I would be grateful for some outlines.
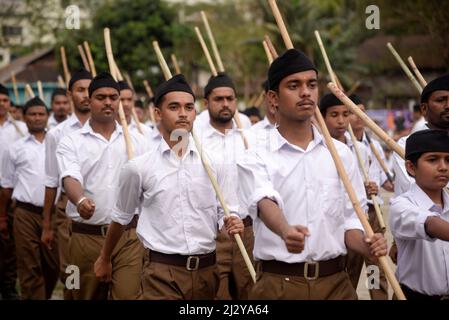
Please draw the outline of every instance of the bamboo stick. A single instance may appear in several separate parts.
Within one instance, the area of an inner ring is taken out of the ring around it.
[[[351,100],[333,83],[329,83],[327,86],[336,97],[354,113],[361,118],[364,123],[382,140],[387,144],[387,146],[395,152],[404,159],[405,157],[405,153],[404,149],[400,146],[372,120]]]
[[[209,65],[212,74],[215,78],[218,74],[213,61],[210,54],[200,30],[199,29],[198,27],[195,27],[195,31],[197,35],[198,39],[200,43]]]
[[[88,71],[91,72],[89,64],[83,49],[83,47],[82,45],[78,45],[78,50],[80,54],[83,64],[84,68]]]
[[[25,86],[25,90],[29,96],[30,98],[30,99],[35,97],[35,93],[34,92],[29,84],[26,84]]]
[[[149,113],[150,119],[153,124],[153,125],[155,128],[157,124],[156,121],[153,107],[153,103],[150,103],[149,106]],[[147,80],[144,80],[143,83],[148,96],[151,100],[154,96],[154,94]]]
[[[416,89],[417,89],[420,95],[423,89],[415,77],[405,63],[398,53],[395,49],[390,42],[389,43],[388,41],[387,46],[390,51],[396,59],[407,76],[411,81]]]
[[[181,70],[179,64],[175,55],[176,54],[171,54],[171,58],[176,74],[181,74]]]
[[[132,159],[134,155],[133,148],[129,132],[128,126],[121,101],[119,103],[119,117],[123,130],[126,146],[128,158],[129,160]],[[118,69],[115,63],[112,48],[110,36],[110,32],[109,28],[104,28],[104,35],[105,45],[109,67],[112,76],[117,80],[117,73]]]
[[[357,144],[358,141],[354,134],[354,133],[350,124],[349,123],[348,130],[349,131],[354,147],[355,152],[359,163],[359,166],[363,175],[365,183],[370,182],[367,170],[363,162],[360,151]],[[375,195],[369,195],[372,201],[379,224],[380,228],[381,228],[382,232],[385,232],[386,228],[385,222],[379,205],[377,199]]]
[[[204,25],[210,41],[211,42],[212,50],[214,54],[218,67],[219,72],[224,72],[224,66],[220,55],[217,47],[215,39],[212,32],[206,15],[204,11],[201,11],[201,14]]]
[[[15,102],[16,104],[20,104],[19,94],[16,80],[15,73],[13,72],[11,72],[11,78],[13,86],[14,93],[15,97]]]
[[[274,59],[278,57],[278,54],[269,36],[267,35],[265,35],[265,42],[266,42],[270,52],[271,52],[271,55],[273,58]]]
[[[90,69],[90,71],[93,77],[95,77],[97,74],[93,58],[91,52],[89,44],[87,41],[84,41],[83,44],[87,57],[89,63]]]
[[[62,45],[60,48],[60,50],[61,58],[64,72],[64,76],[67,89],[71,77],[68,66],[67,61],[65,49]]]
[[[388,180],[390,183],[394,183],[394,180],[386,164],[379,153],[379,152],[372,141],[369,135],[365,132],[366,137],[368,142],[370,146],[370,148],[381,167],[386,175]]]
[[[273,61],[273,57],[268,46],[267,42],[264,39],[262,42],[264,49],[265,52],[270,66]]]
[[[66,86],[63,79],[61,75],[58,75],[57,80],[58,78],[58,87],[60,88],[64,88],[65,90]]]
[[[44,97],[42,83],[39,79],[39,81],[37,81],[37,85],[39,98],[43,101],[44,101]]]
[[[412,57],[408,57],[408,61],[410,65],[411,66],[414,73],[419,81],[420,85],[423,87],[425,87],[427,85],[427,81],[426,81],[421,73],[417,67]]]
[[[356,213],[360,220],[368,237],[373,236],[373,231],[364,213],[361,208],[343,165],[335,147],[320,111],[318,107],[315,107],[315,116],[322,129],[325,140],[337,168],[340,178],[342,181]],[[392,286],[395,293],[398,299],[402,300],[406,299],[396,278],[389,265],[386,256],[378,257],[379,262],[384,270],[386,276]],[[276,17],[276,20],[287,48],[292,50],[293,46],[286,28],[281,16],[275,0],[269,0],[272,10]],[[337,97],[343,94],[336,86],[335,84],[332,84],[334,89],[336,89],[341,93]]]

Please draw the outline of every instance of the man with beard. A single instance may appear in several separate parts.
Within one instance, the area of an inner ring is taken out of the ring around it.
[[[10,236],[9,238],[0,237],[0,299],[4,299],[6,300],[19,298],[15,287],[17,278],[16,265],[16,259],[13,232],[13,218],[12,205],[10,210],[8,213],[8,229]],[[8,112],[11,106],[8,89],[0,83],[0,159],[2,159],[4,153],[7,149],[9,145],[21,138],[20,133],[14,125],[12,121],[8,116]],[[21,121],[16,121],[16,124],[23,134],[27,134],[27,126]],[[2,178],[2,173],[0,169],[0,182]]]
[[[134,118],[132,118],[132,110],[134,107],[134,93],[132,89],[126,81],[119,81],[120,91],[120,98],[128,127],[129,131],[132,132],[140,133]],[[147,140],[151,138],[152,129],[142,123],[140,126],[142,133],[141,133]],[[117,121],[119,118],[117,114]]]
[[[218,224],[220,228],[225,224],[226,229],[231,236],[243,232],[243,223],[236,214],[236,201],[227,184],[229,174],[225,167],[210,161],[212,171],[217,180],[230,211],[235,213],[230,217],[223,217],[223,210],[220,206],[206,171],[201,162],[200,152],[189,134],[196,116],[194,95],[183,75],[177,75],[159,86],[156,91],[155,100],[156,112],[160,118],[160,130],[163,137],[160,143],[154,150],[132,160],[123,167],[120,177],[120,195],[113,212],[113,220],[100,256],[95,265],[96,276],[105,281],[110,282],[114,263],[111,259],[111,255],[127,223],[131,220],[136,208],[141,207],[141,212],[138,224],[138,234],[147,250],[142,279],[143,299],[214,299],[218,285],[215,270],[215,238]]]
[[[48,118],[48,111],[43,101],[37,97],[28,101],[24,107],[24,114],[29,133],[30,134],[11,145],[2,160],[2,169],[3,175],[1,183],[0,214],[2,218],[0,222],[0,231],[4,237],[9,236],[7,225],[5,220],[7,207],[11,199],[16,200],[16,207],[14,211],[14,237],[16,244],[17,266],[22,298],[27,299],[49,299],[58,279],[58,254],[56,246],[51,250],[45,247],[40,240],[42,228],[42,209],[44,201],[44,182],[45,170],[44,166],[45,148],[44,140],[46,132],[46,126]]]
[[[67,91],[60,88],[56,88],[53,92],[51,100],[51,110],[52,112],[49,118],[48,123],[48,128],[51,129],[55,127],[59,124],[66,120],[70,111],[70,107],[69,100],[67,96]]]
[[[381,234],[375,234],[371,237],[367,237],[341,182],[331,154],[322,136],[312,123],[318,97],[318,77],[316,67],[302,52],[291,48],[272,62],[268,74],[270,89],[269,98],[276,107],[279,127],[272,131],[274,143],[268,149],[251,149],[247,158],[237,163],[238,167],[241,205],[246,208],[253,219],[255,232],[254,259],[259,263],[257,281],[250,293],[249,299],[357,299],[356,293],[344,268],[348,248],[362,255],[373,258],[385,255],[387,251],[386,241]],[[358,199],[365,199],[363,184],[350,150],[341,142],[333,140]]]
[[[133,214],[118,245],[112,254],[112,259],[114,263],[113,282],[110,287],[98,281],[94,273],[94,262],[99,255],[111,220],[111,213],[118,196],[119,169],[128,161],[123,129],[116,121],[120,100],[120,86],[109,73],[104,72],[97,75],[91,82],[88,89],[91,109],[91,117],[82,128],[62,138],[56,150],[60,175],[69,200],[66,208],[66,212],[71,221],[70,264],[78,266],[80,270],[80,287],[72,292],[73,298],[77,300],[119,299],[134,300],[139,299],[141,293],[140,280],[142,269],[143,250],[140,242],[136,236],[137,215]],[[147,150],[143,136],[130,131],[130,139],[136,157]]]
[[[428,83],[421,93],[421,101],[420,105],[421,111],[426,121],[426,125],[416,128],[416,131],[427,129],[437,129],[449,131],[449,75],[445,75],[437,78]],[[393,164],[395,175],[394,190],[396,197],[408,191],[414,180],[407,172],[405,164],[405,160],[395,153],[393,153]],[[394,262],[396,262],[397,256],[397,248],[394,243],[390,251],[390,256]],[[398,140],[398,144],[402,147],[405,148],[409,135]]]
[[[426,124],[420,128],[421,130],[426,129],[437,129],[444,130],[449,132],[449,75],[445,75],[437,78],[428,83],[426,87],[422,90],[420,107],[423,115],[426,120]],[[393,156],[393,160],[395,175],[394,191],[396,196],[400,195],[409,190],[410,186],[413,182],[413,178],[408,174],[405,165],[405,161],[398,155],[394,152]],[[404,148],[409,135],[398,140],[398,144]]]
[[[66,272],[69,256],[69,221],[66,215],[65,210],[67,202],[67,197],[62,189],[55,209],[54,204],[57,197],[57,192],[60,185],[60,180],[56,155],[56,149],[61,139],[65,136],[83,127],[90,116],[90,106],[88,92],[88,88],[92,79],[91,73],[84,69],[80,69],[73,74],[70,80],[67,93],[74,106],[74,113],[66,120],[49,131],[46,136],[45,141],[46,146],[45,167],[46,176],[45,179],[45,196],[43,216],[43,225],[42,242],[51,249],[56,239],[58,244],[60,265],[60,278],[64,285],[67,276]],[[56,211],[57,236],[55,236],[51,226],[52,212]],[[64,299],[70,299],[70,291],[64,288]]]
[[[219,73],[216,77],[212,76],[209,80],[204,90],[204,102],[209,114],[209,124],[202,126],[198,133],[201,138],[201,143],[204,149],[217,156],[223,165],[227,166],[231,174],[230,181],[234,184],[232,190],[237,198],[238,180],[236,162],[238,157],[243,156],[245,147],[241,134],[233,122],[234,115],[237,110],[237,101],[235,87],[231,78],[226,73]],[[217,241],[217,266],[220,279],[220,285],[217,294],[217,299],[247,299],[252,283],[251,277],[236,243],[230,239],[224,231],[218,234]],[[252,219],[248,216],[243,216],[241,211],[245,228],[243,241],[246,249],[251,258],[254,241],[252,227]]]

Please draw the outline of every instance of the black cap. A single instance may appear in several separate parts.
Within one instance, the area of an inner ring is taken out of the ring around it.
[[[164,82],[157,87],[155,92],[154,99],[155,106],[159,106],[160,100],[161,102],[162,97],[168,93],[178,91],[182,92],[186,92],[190,94],[195,98],[194,94],[190,86],[187,82],[185,78],[182,74],[177,74],[170,79]]]
[[[132,88],[129,85],[127,81],[125,81],[121,80],[123,81],[118,81],[119,87],[120,87],[120,91],[125,90],[131,90],[132,92]]]
[[[252,116],[256,116],[260,118],[260,119],[262,118],[260,114],[260,112],[258,108],[254,106],[253,106],[249,108],[248,108],[243,111],[243,115],[244,114],[249,117]]]
[[[88,90],[89,94],[89,97],[92,97],[93,92],[98,89],[101,88],[106,87],[116,89],[120,94],[120,87],[118,83],[115,80],[110,73],[106,72],[101,72],[94,78],[93,79],[89,86]]]
[[[318,75],[318,72],[315,66],[311,60],[302,52],[298,50],[294,49],[289,49],[282,55],[275,59],[269,68],[268,73],[268,77],[269,85],[271,90],[275,89],[284,78],[292,74],[296,73],[310,70],[314,70]]]
[[[135,100],[134,105],[137,109],[138,108],[144,109],[144,108],[143,104],[141,100]]]
[[[51,101],[53,101],[55,97],[59,95],[62,96],[66,96],[67,94],[66,90],[61,88],[56,88],[53,92],[52,94]]]
[[[323,116],[325,115],[328,108],[339,105],[344,105],[344,103],[339,100],[334,94],[330,93],[326,94],[320,99],[319,105],[319,108]]]
[[[0,82],[0,94],[3,94],[9,96],[9,92],[8,88],[7,88],[2,84]]]
[[[44,106],[48,113],[47,105],[46,107],[45,103],[38,97],[35,97],[27,101],[23,107],[23,113],[26,114],[27,110],[32,107],[39,106]]]
[[[440,152],[449,153],[449,136],[447,131],[440,130],[436,129],[428,129],[424,130],[418,131],[409,136],[406,141],[405,156],[406,159],[409,160],[415,155],[421,154],[429,152]]]
[[[89,79],[87,80],[92,80],[92,75],[90,72],[83,68],[82,68],[73,73],[68,85],[68,90],[72,91],[71,90],[75,82],[80,80]]]
[[[351,94],[349,97],[349,99],[351,99],[353,103],[357,105],[362,104],[363,104],[363,103],[359,96],[355,94]]]
[[[221,72],[216,75],[218,76],[212,76],[210,77],[208,82],[204,89],[204,96],[207,100],[208,95],[209,96],[213,89],[220,87],[228,87],[234,90],[235,93],[235,88],[234,84],[232,80],[226,73]]]
[[[428,100],[431,94],[436,91],[441,90],[449,91],[449,75],[445,75],[435,79],[428,83],[424,88],[421,94],[421,103],[429,102],[428,101]]]

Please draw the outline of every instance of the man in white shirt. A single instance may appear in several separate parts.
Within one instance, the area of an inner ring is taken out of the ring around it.
[[[0,236],[0,299],[18,299],[19,297],[15,288],[17,279],[15,248],[13,234],[13,218],[12,205],[9,212],[8,225],[10,237],[6,239]],[[17,128],[8,116],[8,111],[11,106],[8,89],[0,83],[0,159],[2,159],[4,153],[8,148],[8,146],[22,137],[20,131],[25,135],[26,135],[28,131],[26,125],[21,121],[15,121]],[[2,173],[0,169],[0,182],[2,178]]]
[[[57,198],[58,190],[61,186],[59,177],[58,166],[56,155],[56,149],[61,139],[65,136],[73,132],[82,128],[90,116],[90,105],[88,92],[88,88],[92,79],[91,73],[84,69],[80,69],[73,73],[66,92],[74,107],[74,113],[61,123],[47,133],[45,139],[45,195],[43,217],[43,230],[41,239],[50,249],[56,242],[59,250],[60,268],[60,278],[64,286],[67,276],[66,269],[68,265],[69,255],[69,220],[66,215],[65,210],[67,203],[67,197],[62,187],[60,190],[60,195],[55,207],[55,202]],[[53,212],[56,216],[57,231],[55,235],[51,226],[51,221]],[[64,287],[64,299],[68,301],[71,297],[71,291]]]
[[[24,117],[30,134],[11,145],[2,160],[2,169],[4,173],[1,184],[0,214],[2,218],[0,224],[0,231],[8,233],[6,221],[6,210],[12,198],[16,201],[16,207],[14,211],[14,238],[16,243],[17,267],[22,299],[49,299],[57,281],[59,268],[57,247],[50,250],[41,243],[40,238],[42,227],[42,213],[44,198],[44,178],[45,172],[44,167],[45,147],[44,143],[45,131],[48,118],[48,111],[43,101],[37,97],[28,101],[24,107]]]
[[[235,193],[237,199],[238,179],[236,160],[245,153],[245,145],[241,133],[236,127],[232,119],[237,109],[237,101],[235,87],[231,78],[227,74],[221,73],[215,77],[211,77],[204,89],[204,102],[209,113],[210,122],[196,132],[200,138],[202,147],[220,159],[220,164],[227,166],[231,175],[230,180],[234,185],[230,191]],[[217,267],[220,279],[220,283],[216,299],[223,300],[247,300],[249,291],[253,283],[251,276],[235,241],[229,238],[224,229],[217,237]],[[251,259],[254,243],[254,237],[252,227],[252,219],[245,212],[240,212],[245,228],[243,242]]]
[[[209,117],[209,113],[206,108],[198,115],[196,120],[195,121],[195,128],[199,129],[204,126],[208,124],[210,120]],[[238,112],[238,113],[242,127],[243,130],[250,129],[252,125],[250,119],[244,114],[240,112]]]
[[[390,219],[391,229],[396,241],[398,249],[398,257],[396,274],[402,289],[408,300],[436,300],[449,299],[449,195],[445,188],[449,181],[449,137],[447,131],[432,129],[426,129],[414,133],[407,139],[405,152],[407,172],[416,179],[409,190],[391,200]]]
[[[275,141],[269,150],[252,150],[244,161],[238,161],[241,203],[253,218],[255,235],[254,258],[259,263],[257,281],[250,294],[250,299],[356,299],[357,295],[344,268],[348,248],[368,257],[377,257],[386,254],[386,242],[381,234],[375,234],[369,239],[364,235],[362,227],[346,194],[330,153],[321,135],[311,122],[318,101],[318,83],[316,67],[301,51],[291,49],[273,61],[269,69],[268,76],[270,85],[269,98],[276,107],[279,123],[278,129],[273,131]],[[363,207],[365,196],[362,182],[352,155],[347,146],[334,140],[335,146],[342,160],[349,178]]]
[[[100,256],[95,264],[96,276],[105,281],[111,281],[112,264],[111,255],[123,231],[124,227],[130,220],[137,207],[141,207],[137,233],[147,251],[142,280],[143,299],[214,299],[218,286],[216,273],[215,239],[218,224],[220,228],[225,224],[227,230],[230,235],[243,233],[243,224],[240,218],[235,215],[238,211],[237,202],[227,184],[229,175],[225,167],[210,161],[212,173],[217,180],[232,216],[223,218],[223,209],[217,203],[217,199],[206,171],[201,162],[200,153],[190,135],[196,114],[194,104],[195,99],[192,90],[182,75],[177,75],[158,86],[155,96],[156,111],[161,119],[160,128],[163,138],[156,149],[132,160],[123,168],[120,177],[120,195],[112,214],[113,220]]]
[[[118,197],[118,181],[120,168],[128,161],[124,136],[122,128],[116,121],[120,98],[119,84],[107,73],[100,73],[91,82],[88,89],[91,109],[91,117],[81,129],[62,138],[56,151],[61,181],[69,199],[66,209],[66,214],[71,220],[70,263],[79,267],[80,271],[80,288],[72,291],[73,299],[106,299],[110,293],[110,299],[138,299],[140,295],[140,277],[142,269],[143,250],[140,243],[135,234],[135,227],[137,223],[137,216],[132,217],[113,255],[114,266],[113,283],[109,288],[97,280],[93,271],[94,262],[100,253],[111,218],[112,208]],[[130,132],[131,141],[135,156],[146,152],[142,135]]]
[[[119,81],[120,91],[120,99],[122,103],[123,109],[128,127],[129,131],[138,133],[143,135],[148,141],[151,137],[151,132],[152,132],[151,128],[143,124],[140,125],[141,133],[138,129],[137,124],[132,116],[132,110],[134,107],[134,93],[132,89],[126,81]],[[119,118],[117,115],[117,119],[119,122]]]
[[[421,94],[421,101],[420,105],[423,115],[427,122],[423,127],[417,129],[417,131],[431,128],[449,131],[449,75],[445,75],[437,78],[428,83],[423,90]],[[394,189],[395,196],[398,196],[408,191],[415,180],[407,172],[405,165],[405,161],[397,154],[393,152],[393,165],[395,174]],[[390,256],[395,263],[397,256],[397,248],[395,244],[391,247]],[[404,136],[397,141],[398,145],[405,149],[406,142],[409,136]]]
[[[431,128],[449,131],[449,75],[445,75],[437,78],[428,83],[428,85],[422,90],[420,107],[427,122],[420,130]],[[399,195],[409,190],[410,187],[414,179],[408,175],[405,166],[405,161],[398,155],[394,152],[393,157],[393,162],[395,174],[395,187],[394,189],[395,195]],[[405,149],[406,142],[409,136],[405,136],[398,140],[398,144]]]
[[[371,198],[373,196],[377,196],[378,192],[378,187],[375,181],[370,181],[368,172],[371,164],[373,163],[370,158],[371,153],[367,146],[359,141],[353,141],[351,136],[348,131],[350,115],[349,109],[335,96],[330,92],[321,98],[319,107],[331,136],[335,139],[347,145],[350,149],[353,155],[354,160],[358,165],[361,178],[365,179],[363,169],[368,174],[368,181],[363,181],[365,186],[366,196],[368,199],[369,208],[372,212],[369,217],[372,228],[377,232],[382,232],[380,226],[373,221],[375,213]],[[346,269],[350,277],[354,289],[357,289],[361,272],[363,267],[364,261],[368,267],[376,263],[351,250],[348,250]],[[370,289],[370,295],[372,300],[388,300],[388,286],[384,272],[380,269],[379,278],[379,287]],[[363,168],[360,165],[354,144],[355,142],[362,161]]]
[[[60,88],[58,88],[53,91],[51,99],[51,114],[48,121],[48,128],[51,129],[55,127],[59,124],[66,120],[70,112],[70,108],[69,99],[67,96],[67,90]]]

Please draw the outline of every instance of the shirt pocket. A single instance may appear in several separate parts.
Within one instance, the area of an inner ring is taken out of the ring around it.
[[[325,217],[328,217],[340,221],[344,221],[344,193],[342,183],[339,179],[320,179],[321,186],[321,190],[320,195],[321,209]]]
[[[216,213],[217,201],[216,195],[211,182],[206,182],[202,179],[193,179],[192,183],[190,188],[188,188],[189,194],[189,200],[192,206],[197,209],[210,212],[212,214]]]

